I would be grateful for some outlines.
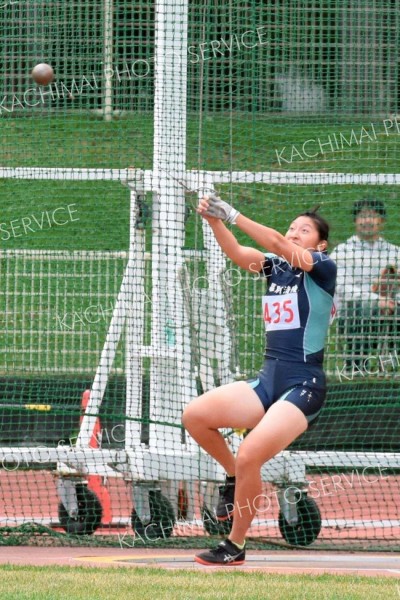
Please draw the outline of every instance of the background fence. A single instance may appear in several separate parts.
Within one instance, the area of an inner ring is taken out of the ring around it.
[[[196,193],[183,192],[176,178],[195,189],[195,181],[212,184],[247,215],[284,232],[294,216],[317,203],[332,226],[331,250],[354,234],[353,203],[366,197],[384,202],[388,214],[382,234],[391,244],[400,245],[398,228],[399,160],[398,83],[399,16],[396,3],[330,1],[189,3],[186,20],[183,0],[156,3],[97,0],[67,2],[0,2],[1,81],[0,220],[0,439],[0,516],[4,543],[22,535],[19,526],[37,522],[68,533],[68,543],[74,543],[74,534],[96,533],[85,543],[120,543],[122,530],[147,544],[142,525],[151,517],[169,533],[152,530],[152,541],[169,543],[222,533],[205,509],[212,506],[221,473],[205,462],[180,427],[179,416],[185,403],[207,384],[253,376],[262,365],[263,327],[259,305],[265,283],[222,261],[195,212]],[[397,305],[392,314],[376,318],[381,325],[367,334],[372,344],[356,360],[345,337],[364,340],[366,328],[354,334],[353,315],[345,314],[330,327],[325,366],[330,384],[327,402],[317,424],[293,445],[286,462],[274,464],[264,478],[266,504],[250,533],[259,543],[279,539],[299,545],[398,547],[398,402],[399,345]],[[295,485],[309,490],[299,527],[287,527],[272,483],[282,490]],[[97,394],[104,387],[101,404],[87,416],[97,439],[75,444],[81,428],[83,390],[90,388]],[[34,64],[44,61],[51,63],[57,76],[47,87],[36,86],[29,75]],[[112,320],[122,306],[126,321],[117,344]],[[205,302],[212,302],[217,316],[211,323],[201,310]],[[125,459],[131,470],[110,473],[110,464],[120,465]],[[127,272],[127,297],[118,299]],[[239,437],[227,431],[227,440],[236,447]],[[116,342],[115,358],[103,347]],[[361,323],[368,324],[376,314],[365,313]],[[72,492],[66,481],[68,469],[74,483]],[[166,42],[165,62],[157,53]],[[385,254],[377,261],[388,267]],[[73,517],[74,501],[81,512]]]

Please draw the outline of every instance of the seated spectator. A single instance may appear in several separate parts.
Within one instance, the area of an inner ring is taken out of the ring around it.
[[[338,308],[338,324],[339,332],[344,338],[345,343],[346,365],[354,369],[370,371],[372,355],[376,357],[377,368],[383,369],[383,364],[379,365],[379,357],[377,353],[381,346],[380,342],[384,342],[387,352],[395,349],[396,337],[400,327],[396,318],[398,314],[397,303],[400,299],[399,275],[400,255],[400,247],[391,244],[381,236],[386,218],[386,210],[382,201],[374,198],[358,200],[353,207],[353,215],[355,227],[355,234],[332,251],[331,258],[337,263],[337,284],[336,289]]]

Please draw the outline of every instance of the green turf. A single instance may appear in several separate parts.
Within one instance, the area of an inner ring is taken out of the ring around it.
[[[187,142],[187,167],[217,170],[273,170],[362,173],[385,173],[398,171],[400,137],[393,126],[386,135],[382,120],[350,119],[323,120],[311,119],[307,122],[281,116],[252,117],[244,113],[230,117],[222,114],[204,117],[200,141],[198,117],[189,116]],[[122,250],[128,247],[129,193],[118,183],[102,182],[32,181],[2,179],[0,183],[1,203],[0,224],[0,248],[85,249]],[[2,145],[0,149],[0,165],[14,167],[44,166],[48,167],[117,168],[152,168],[152,115],[141,114],[107,123],[98,118],[84,115],[58,117],[50,112],[28,118],[2,119]],[[220,186],[220,191],[236,202],[247,215],[284,230],[289,219],[302,209],[322,203],[324,215],[332,222],[332,246],[352,233],[350,209],[353,202],[367,193],[376,195],[385,200],[389,210],[388,237],[395,243],[400,243],[400,232],[390,224],[395,217],[398,195],[398,186],[335,186],[313,185],[309,186],[265,185],[248,185]],[[61,227],[38,227],[34,222],[29,231],[20,221],[25,217],[41,221],[43,214],[72,204],[76,221]],[[317,141],[324,144],[328,138],[336,141],[341,131],[351,145],[341,150],[319,152],[315,158],[306,160],[302,149],[305,142],[315,140],[304,149],[310,154],[315,154]],[[196,236],[196,220],[192,212],[187,224],[187,245],[191,247]],[[372,138],[372,124],[375,130],[372,141],[361,133],[366,130]],[[294,155],[294,146],[302,157]]]
[[[201,122],[201,140],[199,136],[199,116],[189,114],[187,128],[188,168],[212,168],[218,170],[236,169],[257,170],[282,170],[352,172],[361,173],[378,172],[382,173],[397,172],[398,168],[400,134],[394,125],[390,127],[383,117],[369,118],[365,117],[297,118],[284,115],[252,115],[248,113],[216,113],[203,116]],[[17,119],[2,118],[2,146],[0,150],[0,165],[20,167],[24,166],[122,168],[129,166],[150,168],[151,164],[153,124],[153,114],[140,113],[105,123],[101,118],[84,114],[58,116],[44,109],[43,112]],[[309,159],[306,155],[316,155]]]
[[[3,198],[1,207],[0,230],[1,247],[5,249],[29,249],[64,250],[127,250],[129,237],[129,191],[119,183],[107,182],[89,182],[6,180],[0,182],[0,192]],[[66,223],[61,226],[56,223]]]
[[[234,568],[219,572],[198,572],[190,570],[167,570],[148,568],[35,567],[3,566],[0,570],[2,585],[0,594],[1,600],[64,600],[69,597],[78,600],[123,600],[130,599],[151,600],[155,598],[169,600],[216,600],[220,599],[255,600],[362,600],[369,598],[376,600],[394,600],[400,597],[400,585],[393,578],[325,575],[278,575],[267,573],[248,573],[235,571]]]

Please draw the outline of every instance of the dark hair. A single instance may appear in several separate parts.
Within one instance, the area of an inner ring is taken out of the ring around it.
[[[386,219],[386,211],[383,201],[373,198],[365,198],[360,200],[359,200],[354,203],[352,211],[354,221],[358,215],[361,211],[365,209],[374,211],[383,218]]]
[[[304,216],[310,218],[314,223],[316,227],[319,234],[320,241],[328,241],[330,227],[328,222],[316,212],[320,209],[319,204],[311,209],[304,212],[297,216]]]

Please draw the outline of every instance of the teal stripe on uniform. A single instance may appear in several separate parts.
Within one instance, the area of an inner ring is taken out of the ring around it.
[[[305,415],[308,423],[309,424],[319,415],[322,409],[322,408],[315,413],[311,415]]]
[[[260,381],[257,377],[257,379],[251,382],[247,382],[250,386],[253,389],[257,387],[260,382]]]
[[[292,388],[287,391],[281,396],[277,399],[280,400],[285,400],[287,397],[295,388],[294,387]]]
[[[307,322],[305,328],[303,341],[304,355],[305,356],[319,352],[323,350],[330,319],[330,315],[333,299],[331,295],[316,284],[314,280],[305,272],[304,285],[307,295],[309,303],[309,312]]]

